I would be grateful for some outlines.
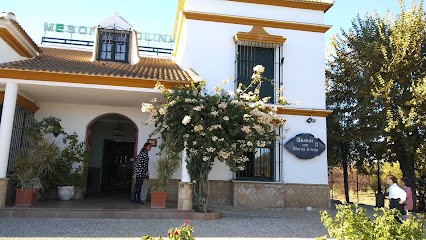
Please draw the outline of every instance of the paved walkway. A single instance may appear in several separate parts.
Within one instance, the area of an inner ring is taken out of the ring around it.
[[[222,217],[218,220],[208,221],[190,220],[190,225],[194,227],[194,237],[198,240],[216,240],[220,239],[237,240],[247,239],[251,240],[260,239],[270,239],[279,240],[298,239],[302,240],[313,239],[318,236],[323,236],[327,234],[327,230],[321,223],[318,211],[275,211],[256,208],[241,208],[219,204],[210,204],[209,209],[219,211]],[[92,240],[99,239],[113,240],[118,239],[141,239],[142,236],[149,235],[156,237],[160,235],[166,236],[169,228],[180,226],[186,219],[90,219],[68,218],[0,218],[0,240],[9,239],[22,239],[26,240],[33,239],[68,239],[88,239]],[[328,211],[334,215],[335,211],[334,206]]]

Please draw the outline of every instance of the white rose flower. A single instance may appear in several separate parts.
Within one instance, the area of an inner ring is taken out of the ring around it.
[[[161,115],[165,115],[166,113],[166,109],[162,108],[160,110],[159,108],[159,112]]]
[[[213,140],[214,142],[218,140],[218,137],[217,136],[213,136],[212,138],[212,142]]]
[[[227,107],[227,103],[223,102],[222,102],[217,106],[220,108],[225,109]]]
[[[194,130],[195,132],[202,131],[203,130],[203,126],[201,125],[196,125],[195,127],[194,125]]]
[[[223,118],[225,121],[229,121],[229,117],[228,116],[224,116]]]
[[[249,114],[244,114],[243,118],[251,118],[251,115]]]
[[[250,133],[251,131],[249,126],[243,126],[241,129],[243,132]]]
[[[154,108],[154,106],[152,104],[148,103],[142,103],[141,111],[144,112],[152,112]]]
[[[265,70],[265,68],[261,65],[256,65],[253,69],[253,71],[258,72],[260,74],[262,74]]]
[[[182,124],[186,125],[190,122],[191,118],[190,116],[186,115],[182,121]]]
[[[217,149],[216,148],[210,147],[206,149],[208,152],[213,152]]]

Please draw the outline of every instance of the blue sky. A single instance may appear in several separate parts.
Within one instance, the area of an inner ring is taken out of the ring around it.
[[[98,0],[76,0],[70,1],[58,0],[54,1],[42,0],[0,0],[0,12],[13,12],[21,26],[23,27],[34,41],[39,44],[44,33],[44,23],[61,23],[66,25],[85,26],[93,26],[103,19],[117,12],[132,25],[139,32],[144,32],[164,34],[172,34],[176,8],[177,0],[126,0],[122,1]],[[323,23],[334,26],[325,34],[326,42],[332,33],[339,32],[341,28],[346,29],[350,28],[351,20],[358,14],[363,16],[366,10],[370,12],[376,11],[382,16],[388,9],[393,13],[398,13],[400,9],[398,0],[335,0],[334,6],[326,12],[324,22]],[[64,35],[64,39],[70,36]],[[76,35],[74,39],[79,39]]]

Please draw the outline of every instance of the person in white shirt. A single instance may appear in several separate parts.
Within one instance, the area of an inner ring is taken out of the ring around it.
[[[386,178],[386,183],[390,186],[389,189],[389,208],[391,209],[395,208],[399,210],[401,214],[402,215],[406,215],[404,207],[404,202],[406,199],[406,192],[397,185],[397,181],[396,177],[392,175],[388,175]],[[400,219],[396,217],[397,221],[400,222],[402,221]]]

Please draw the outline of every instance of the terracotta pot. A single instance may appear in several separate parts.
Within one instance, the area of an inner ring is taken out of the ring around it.
[[[37,200],[38,189],[31,190],[19,188],[17,188],[15,189],[16,193],[15,202],[15,206],[32,206]]]
[[[166,202],[167,192],[151,192],[151,208],[165,208],[166,204]]]

